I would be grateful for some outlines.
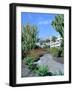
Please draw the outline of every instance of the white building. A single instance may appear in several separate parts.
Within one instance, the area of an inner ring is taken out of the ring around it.
[[[50,37],[50,42],[43,42],[42,45],[40,41],[37,43],[35,44],[42,48],[46,46],[51,47],[60,47],[62,39],[59,35],[54,43],[54,41],[52,41],[52,37]]]
[[[58,36],[55,42],[54,43],[51,38],[50,42],[50,47],[60,47],[62,40],[62,38]]]

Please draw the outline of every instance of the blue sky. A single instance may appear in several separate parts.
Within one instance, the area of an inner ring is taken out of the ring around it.
[[[52,26],[51,23],[55,18],[55,17],[57,14],[43,13],[34,13],[26,12],[22,12],[21,15],[21,24],[24,25],[28,23],[30,23],[32,26],[33,24],[36,25],[38,28],[39,34],[39,38],[43,38],[41,39],[47,38],[51,36],[59,36],[59,33],[57,32],[56,31]]]

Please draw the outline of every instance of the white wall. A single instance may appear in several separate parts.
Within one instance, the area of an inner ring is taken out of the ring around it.
[[[35,87],[37,86],[31,87],[26,87],[12,88],[8,86],[8,82],[9,78],[8,80],[9,74],[9,3],[15,2],[18,3],[16,2],[25,3],[39,3],[57,5],[62,5],[60,4],[65,5],[70,5],[68,6],[73,5],[73,0],[0,0],[0,43],[1,41],[0,46],[0,90],[11,90],[9,89],[13,90],[12,89],[18,90],[22,89],[22,90],[26,89],[24,90],[30,90],[28,89],[33,90],[38,90],[36,89],[41,90],[42,88],[42,90],[46,89],[44,90],[64,90],[62,89],[66,90],[64,89],[68,90],[72,90],[73,86],[73,82],[72,84],[56,85],[51,85],[43,86],[39,87],[41,86]]]

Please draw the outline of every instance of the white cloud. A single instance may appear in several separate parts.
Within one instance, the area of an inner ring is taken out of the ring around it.
[[[47,25],[51,24],[52,20],[49,21],[47,20],[43,21],[39,21],[38,25]]]

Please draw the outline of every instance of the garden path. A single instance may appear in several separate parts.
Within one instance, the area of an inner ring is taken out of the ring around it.
[[[48,70],[53,73],[58,72],[56,73],[60,72],[64,73],[64,64],[62,64],[54,60],[53,56],[50,54],[46,54],[43,56],[39,58],[41,59],[37,61],[39,62],[35,62],[39,65],[47,65],[48,66]]]
[[[47,65],[48,67],[49,72],[55,73],[59,73],[60,72],[64,73],[64,64],[62,64],[53,59],[53,56],[50,54],[46,54],[41,57],[40,58],[37,62],[34,62],[38,65]],[[26,66],[28,65],[25,65],[22,61],[22,72],[21,70],[22,75],[21,73],[22,77],[29,77],[38,76],[36,74],[29,70],[30,69]]]

